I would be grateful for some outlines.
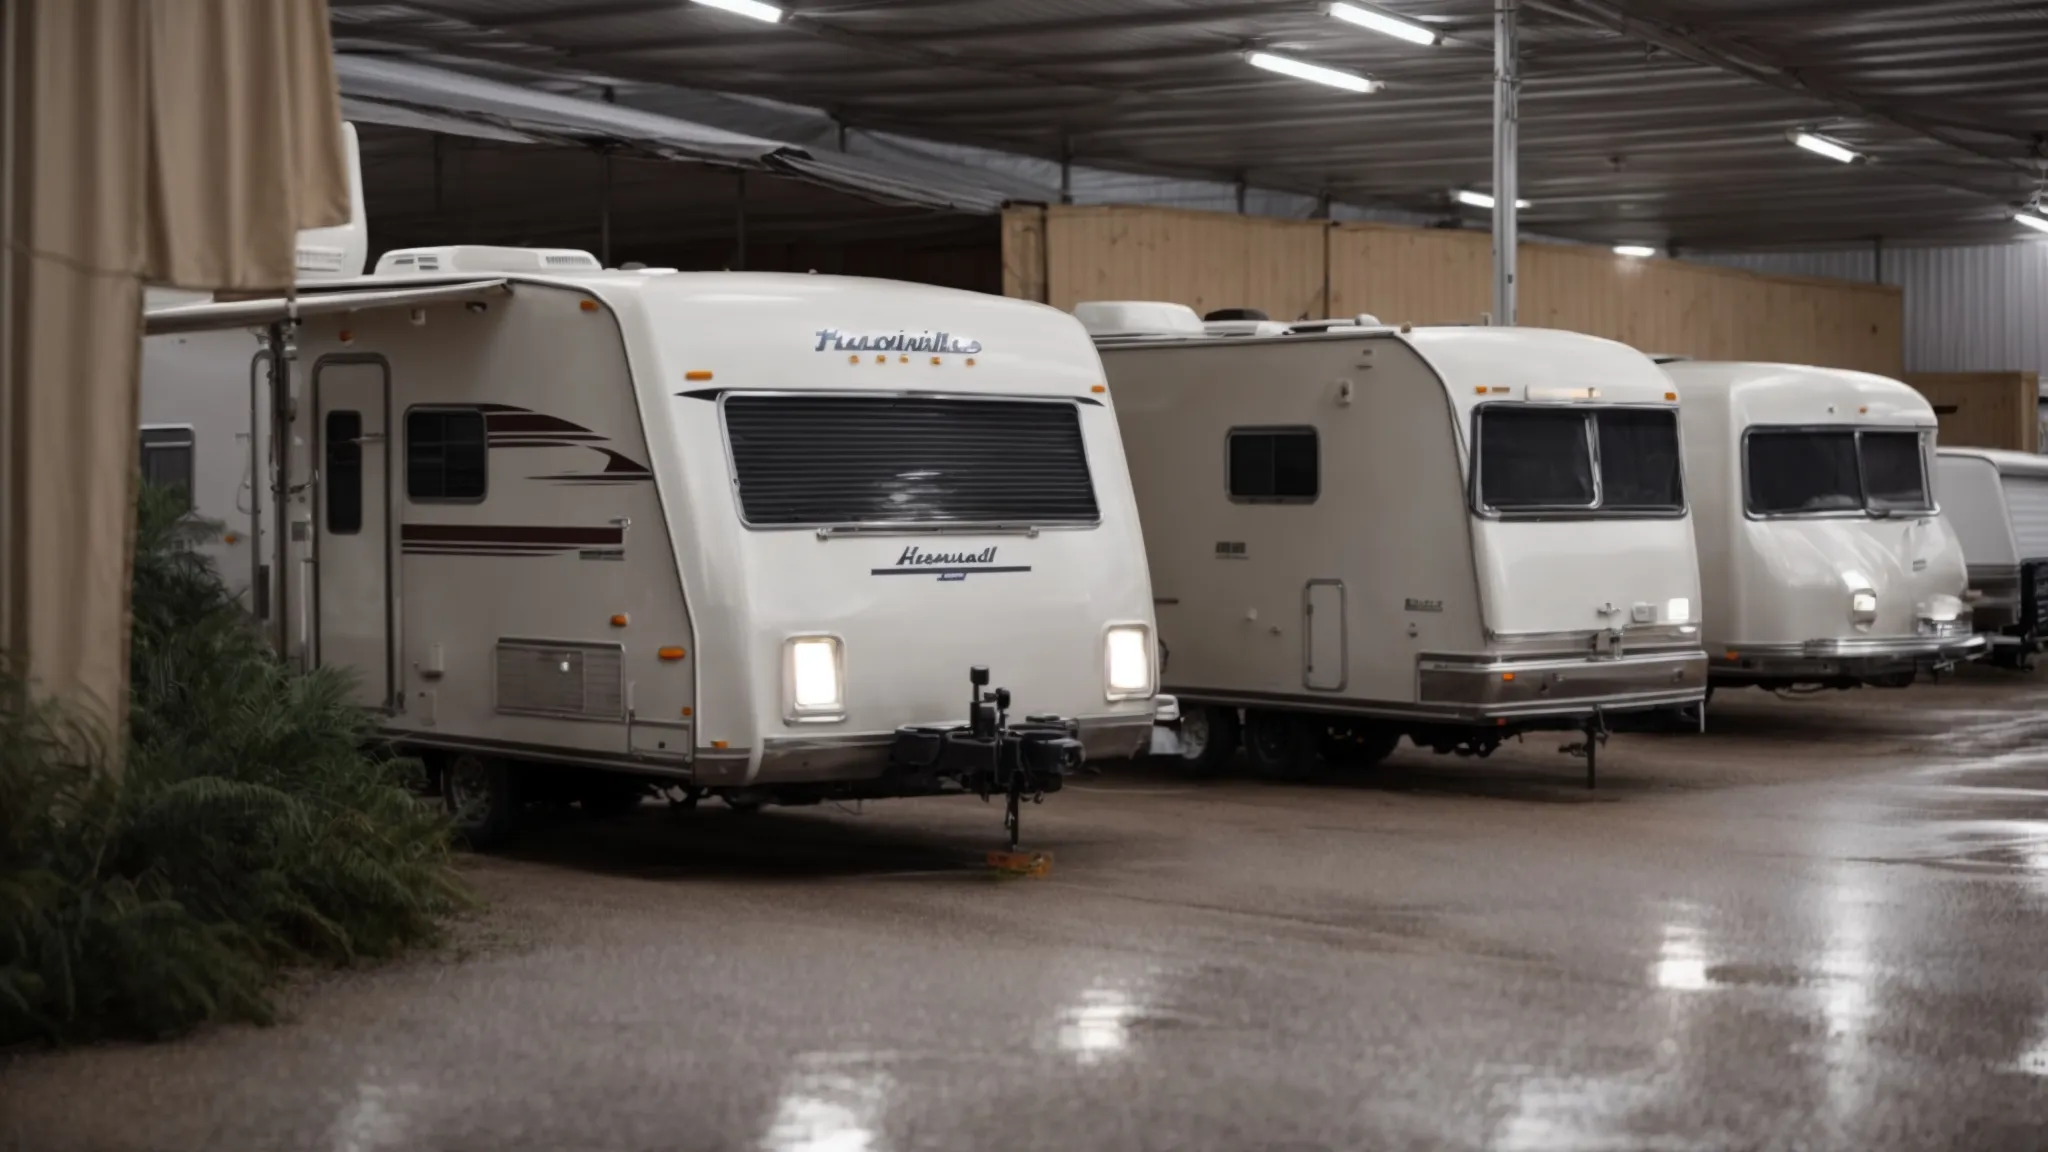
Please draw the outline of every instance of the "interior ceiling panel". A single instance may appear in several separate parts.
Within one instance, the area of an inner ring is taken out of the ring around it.
[[[1342,23],[1306,0],[782,0],[789,16],[774,26],[682,0],[330,0],[338,49],[526,78],[563,91],[659,108],[665,90],[713,91],[823,109],[841,124],[1134,172],[1229,181],[1484,224],[1484,214],[1454,207],[1449,192],[1491,183],[1492,0],[1384,0],[1375,6],[1435,29],[1444,42],[1420,47]],[[2041,192],[2048,143],[2048,5],[2041,0],[1523,0],[1522,184],[1526,230],[1589,241],[1740,247],[1846,242],[1999,240],[2025,234],[2010,217]],[[1258,71],[1242,58],[1256,48],[1379,78],[1385,90],[1360,96]],[[1791,146],[1791,129],[1817,130],[1865,154],[1869,162],[1843,166]]]

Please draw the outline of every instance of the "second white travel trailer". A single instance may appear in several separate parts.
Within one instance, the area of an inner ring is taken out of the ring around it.
[[[1323,760],[1361,765],[1386,757],[1403,736],[1435,751],[1487,755],[1505,739],[1536,729],[1584,730],[1588,777],[1609,717],[1696,708],[1706,687],[1697,623],[1698,578],[1673,396],[1654,363],[1620,344],[1566,332],[1505,328],[1396,329],[1353,322],[1247,335],[1216,330],[1179,305],[1137,302],[1081,304],[1116,397],[1158,600],[1164,682],[1180,704],[1182,756],[1206,770],[1228,763],[1241,743],[1260,773],[1297,778]]]
[[[1937,454],[1935,494],[1962,547],[1966,560],[1973,628],[1989,642],[1988,660],[2006,667],[2028,668],[2048,638],[2048,457],[2015,451],[1942,447]]]
[[[1776,364],[1675,361],[1662,366],[1683,401],[1685,442],[1705,594],[1703,624],[1713,686],[1783,688],[1906,686],[1920,674],[1982,653],[1986,641],[1972,634],[1963,549],[1937,506],[1931,477],[1937,422],[1929,402],[1904,383],[1863,372]]]
[[[372,278],[303,287],[298,299],[190,305],[149,314],[153,332],[263,325],[296,316],[286,623],[306,663],[349,668],[386,734],[438,760],[445,792],[475,838],[507,831],[527,790],[572,780],[589,806],[637,801],[641,781],[660,780],[746,806],[956,792],[1005,795],[1013,839],[1019,802],[1053,790],[1085,757],[1130,757],[1151,745],[1156,665],[1150,586],[1120,438],[1093,344],[1073,317],[1036,304],[938,288],[825,276],[604,270],[585,252],[455,247],[386,253]]]

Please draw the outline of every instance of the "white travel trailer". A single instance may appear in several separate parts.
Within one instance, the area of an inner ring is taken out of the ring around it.
[[[295,324],[284,625],[301,660],[355,671],[362,701],[397,743],[438,760],[445,793],[475,838],[501,836],[525,798],[561,782],[593,808],[635,802],[650,780],[746,806],[965,791],[1006,796],[1013,843],[1018,802],[1054,790],[1084,757],[1129,757],[1150,747],[1157,670],[1149,582],[1120,439],[1093,345],[1074,318],[1039,305],[955,290],[826,276],[605,270],[583,252],[456,247],[386,253],[371,277],[303,286],[297,299],[191,304],[150,313],[153,333]],[[246,415],[247,348],[222,369]]]
[[[1540,729],[1584,731],[1589,774],[1609,717],[1694,708],[1705,694],[1705,661],[1697,631],[1698,578],[1671,387],[1650,360],[1618,343],[1565,332],[1506,328],[1400,328],[1341,321],[1245,334],[1204,324],[1183,306],[1140,302],[1083,304],[1076,311],[1096,335],[1123,427],[1157,597],[1164,680],[1181,706],[1181,755],[1213,771],[1244,747],[1261,774],[1300,777],[1319,760],[1368,765],[1390,754],[1402,735],[1435,751],[1487,755],[1509,736]]]
[[[2027,453],[1975,448],[1940,448],[1937,458],[1936,493],[1944,514],[1962,545],[1967,568],[1973,627],[1990,643],[1988,659],[2003,666],[2028,668],[2048,636],[2044,613],[2048,608],[2048,458]]]
[[[1685,444],[1705,594],[1703,626],[1714,686],[1805,687],[1906,686],[1919,674],[1981,653],[1985,641],[1972,635],[1962,548],[1936,505],[1930,480],[1937,422],[1933,409],[1915,390],[1895,380],[1860,372],[1774,364],[1673,361],[1663,366],[1684,403]]]

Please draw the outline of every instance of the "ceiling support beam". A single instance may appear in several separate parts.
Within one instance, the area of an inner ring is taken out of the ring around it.
[[[1493,206],[1492,235],[1494,274],[1492,323],[1507,326],[1516,324],[1516,278],[1518,247],[1518,102],[1520,84],[1517,0],[1495,0],[1493,139]]]

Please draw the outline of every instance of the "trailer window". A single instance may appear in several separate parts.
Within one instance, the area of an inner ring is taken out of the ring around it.
[[[1315,429],[1232,429],[1228,434],[1227,484],[1231,499],[1260,502],[1313,502],[1319,493],[1319,441]]]
[[[1477,418],[1478,485],[1483,506],[1498,510],[1539,509],[1591,509],[1597,500],[1588,414],[1584,410],[1495,405],[1481,408]]]
[[[1747,437],[1746,466],[1749,512],[1761,515],[1854,511],[1864,508],[1855,433],[1851,430],[1752,430]]]
[[[361,532],[363,501],[361,458],[361,412],[349,410],[331,410],[326,416],[323,429],[323,464],[321,476],[328,534],[351,535]]]
[[[1920,436],[1917,432],[1865,431],[1860,434],[1860,456],[1865,492],[1869,506],[1879,510],[1926,511],[1934,508],[1929,493]]]
[[[195,458],[194,454],[195,438],[191,427],[172,428],[147,428],[140,431],[140,466],[143,479],[152,486],[180,491],[186,508],[192,508],[193,498]]]
[[[963,524],[1092,525],[1100,519],[1082,436],[1079,405],[1067,400],[1003,400],[923,396],[726,395],[721,403],[742,514],[755,527],[854,526],[873,524]]]
[[[413,408],[406,414],[407,494],[413,502],[481,502],[487,489],[487,438],[485,417],[480,410],[465,408]]]
[[[1618,409],[1599,410],[1594,416],[1599,452],[1600,508],[1618,511],[1679,511],[1685,506],[1677,413],[1671,409]]]

